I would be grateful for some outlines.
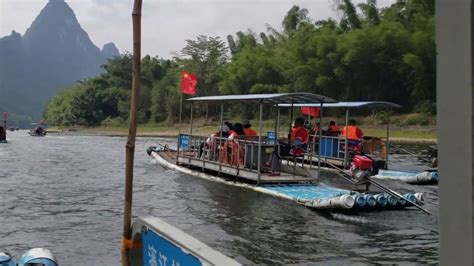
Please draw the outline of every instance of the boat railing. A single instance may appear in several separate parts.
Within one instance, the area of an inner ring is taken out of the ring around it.
[[[278,142],[274,137],[275,135],[273,131],[273,135],[262,136],[260,146],[257,136],[252,139],[240,138],[241,137],[230,138],[215,136],[205,136],[181,134],[178,141],[179,145],[178,154],[178,163],[183,164],[191,165],[221,172],[222,168],[230,169],[236,173],[243,170],[257,174],[265,167],[265,162],[268,162],[273,151],[278,148]],[[283,158],[288,164],[297,164],[302,167],[314,168],[318,166],[319,157],[322,162],[330,162],[348,166],[345,162],[350,163],[352,155],[352,151],[358,149],[360,143],[365,149],[365,153],[375,160],[383,160],[385,154],[376,149],[377,145],[381,146],[385,145],[383,140],[377,139],[378,142],[373,147],[367,148],[370,143],[366,140],[357,141],[351,140],[347,140],[348,151],[346,154],[346,140],[343,136],[337,135],[335,136],[314,134],[310,136],[309,146],[302,157],[296,157],[291,155]],[[259,152],[261,157],[259,168],[258,161]]]
[[[320,156],[325,159],[330,159],[343,162],[345,160],[346,152],[346,139],[342,135],[331,136],[323,134],[321,137],[317,134],[310,136],[310,144],[308,148],[308,154],[314,158],[320,153]],[[354,140],[347,140],[348,160],[350,162],[351,151],[359,150],[358,146],[362,144],[362,151],[373,159],[376,160],[385,160],[386,156],[386,139],[370,137],[370,139]]]
[[[213,136],[208,137],[204,136],[181,134],[178,141],[178,157],[188,159],[190,165],[192,160],[197,160],[202,162],[202,166],[204,169],[207,162],[221,165],[237,169],[244,169],[248,171],[257,173],[259,168],[258,165],[259,142],[258,137],[241,137],[229,138]],[[275,146],[271,139],[262,136],[260,145],[261,149],[262,163],[265,163]]]

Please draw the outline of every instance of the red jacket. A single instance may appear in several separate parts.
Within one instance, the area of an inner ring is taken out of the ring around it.
[[[309,135],[307,131],[304,127],[294,127],[293,129],[292,127],[291,137],[291,141],[293,141],[297,139],[299,139],[305,144],[307,144],[309,140]]]

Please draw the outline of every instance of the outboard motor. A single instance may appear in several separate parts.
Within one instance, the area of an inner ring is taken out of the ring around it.
[[[2,252],[0,252],[0,266],[16,266],[16,263],[13,258],[12,258],[10,254]]]
[[[352,177],[358,181],[362,181],[370,179],[371,175],[371,171],[374,164],[374,161],[370,158],[366,156],[360,155],[355,155],[352,160],[352,162],[350,170]],[[366,184],[366,191],[370,190],[369,189],[370,184],[368,181]]]
[[[18,266],[58,266],[58,264],[55,258],[51,252],[47,249],[41,248],[33,248],[24,253],[20,258],[18,262]]]
[[[359,181],[367,179],[369,179],[371,175],[370,171],[373,165],[374,161],[368,157],[367,156],[359,155],[355,155],[352,161],[352,164],[350,169],[353,177],[357,179]]]
[[[151,146],[149,147],[148,147],[147,151],[146,151],[149,156],[150,156],[152,152],[156,150],[156,146]]]

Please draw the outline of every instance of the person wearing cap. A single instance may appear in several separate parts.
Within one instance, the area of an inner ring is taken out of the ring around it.
[[[255,130],[251,128],[251,124],[250,124],[249,120],[244,120],[243,119],[242,124],[244,128],[244,132],[245,136],[258,136],[258,134]]]

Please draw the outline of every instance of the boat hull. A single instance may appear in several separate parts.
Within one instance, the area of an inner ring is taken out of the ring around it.
[[[323,183],[314,184],[308,183],[297,184],[293,183],[287,184],[271,184],[255,185],[222,178],[212,174],[201,172],[199,168],[193,169],[180,165],[176,165],[176,151],[149,149],[147,153],[152,157],[164,168],[172,170],[211,181],[222,183],[228,185],[247,188],[261,193],[290,200],[313,209],[326,210],[368,211],[372,210],[391,209],[398,209],[410,206],[409,203],[401,201],[391,205],[386,203],[388,196],[382,193],[374,194],[359,193],[351,190],[337,188]],[[423,204],[421,193],[414,193],[413,195],[417,200],[417,204]]]
[[[378,174],[371,177],[378,179],[385,179],[398,180],[407,183],[415,185],[431,185],[438,184],[439,180],[438,170],[429,170],[421,172],[395,171],[397,170],[379,170]],[[328,159],[325,159],[321,160],[321,170],[326,171],[333,172],[337,172],[337,170],[330,166],[330,164],[338,166],[342,168],[343,167],[340,161]],[[313,161],[312,166],[313,168],[317,166],[318,157],[306,157],[305,160],[305,164],[309,164],[310,159]],[[331,164],[326,163],[326,160],[330,163]]]

